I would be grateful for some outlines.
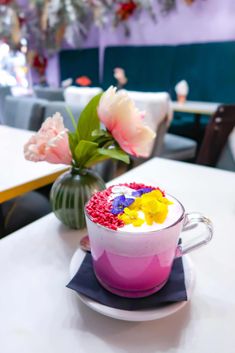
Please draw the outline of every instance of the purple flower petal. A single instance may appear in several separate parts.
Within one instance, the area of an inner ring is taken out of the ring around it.
[[[138,190],[137,190],[133,192],[132,191],[132,196],[139,197],[146,193],[148,193],[152,191],[154,189],[152,188],[143,188]]]
[[[118,195],[115,199],[114,197],[113,204],[112,202],[113,207],[118,207],[120,204],[121,206],[124,201],[125,203],[125,196],[123,195],[119,196]]]
[[[111,211],[111,213],[115,215],[119,214],[123,212],[123,209],[116,208],[112,208]]]
[[[126,208],[127,207],[133,203],[135,199],[133,198],[126,198],[123,204]]]
[[[122,213],[125,207],[127,207],[134,202],[134,198],[127,198],[123,195],[119,196],[117,196],[113,201],[112,206],[111,213],[116,214]]]

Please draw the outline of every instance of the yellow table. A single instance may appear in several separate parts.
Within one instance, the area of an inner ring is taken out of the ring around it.
[[[62,173],[68,168],[68,166],[55,164],[51,164],[46,162],[40,162],[36,163],[25,160],[23,152],[23,147],[34,132],[30,131],[13,128],[1,125],[0,128],[0,203],[4,202],[20,195],[51,183]]]

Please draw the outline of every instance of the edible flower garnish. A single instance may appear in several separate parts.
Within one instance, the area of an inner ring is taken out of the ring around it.
[[[115,197],[112,203],[112,206],[111,213],[116,214],[116,215],[122,213],[125,208],[126,207],[130,206],[134,201],[134,198],[128,198],[123,195]]]
[[[159,223],[163,223],[165,220],[167,216],[168,212],[168,205],[172,203],[166,198],[162,197],[161,191],[155,190],[150,193],[142,195],[141,200],[141,209],[144,213],[145,217],[145,220],[148,225],[152,225],[153,223],[154,222]]]
[[[164,191],[159,188],[141,183],[132,182],[108,187],[107,189],[94,194],[87,205],[86,210],[92,221],[112,230],[117,230],[127,225],[132,225],[135,227],[140,227],[144,224],[150,226],[155,223],[162,223],[165,221],[168,214],[168,206],[174,203],[167,199]]]
[[[141,226],[144,222],[145,221],[138,216],[138,212],[134,210],[130,210],[127,206],[125,209],[124,207],[124,213],[118,216],[118,218],[124,222],[126,224],[132,224],[136,227],[137,227]]]
[[[137,219],[141,219],[140,217],[138,218],[139,212],[143,213],[145,221],[148,225],[152,225],[154,222],[159,223],[163,223],[167,217],[168,211],[168,205],[172,204],[172,202],[162,195],[162,191],[156,189],[149,192],[143,194],[139,197],[137,197],[133,203],[128,207],[124,209],[124,214],[117,217],[126,224],[132,223],[135,227],[136,218],[130,217],[130,219],[126,217],[129,211],[134,212],[131,216],[137,214]]]

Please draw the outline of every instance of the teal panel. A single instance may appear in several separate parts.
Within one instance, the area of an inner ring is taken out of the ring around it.
[[[170,93],[172,99],[176,99],[174,88],[177,82],[183,79],[187,80],[190,86],[190,90],[188,99],[205,101],[231,103],[235,103],[235,41],[220,42],[189,44],[174,46],[129,46],[107,47],[105,51],[103,71],[103,87],[106,88],[112,84],[116,84],[113,74],[113,69],[119,66],[125,69],[128,80],[127,89],[143,91],[166,91]]]
[[[185,79],[188,83],[190,89],[188,99],[193,100],[202,100],[202,87],[206,78],[203,73],[204,69],[203,62],[203,56],[200,45],[182,45],[176,47],[174,61],[174,66],[172,72],[171,89],[170,93],[173,100],[176,100],[175,85],[180,81]]]
[[[235,102],[235,41],[230,42],[220,42],[204,43],[188,45],[181,45],[176,47],[173,72],[171,94],[173,99],[175,99],[174,85],[182,79],[186,79],[190,86],[189,99],[194,100],[230,103]]]
[[[113,71],[115,67],[122,67],[125,71],[128,78],[128,84],[124,87],[130,90],[147,91],[169,91],[174,57],[175,47],[171,46],[120,46],[118,47],[107,47],[105,50],[103,72],[103,86],[105,89],[111,85],[115,85],[116,81],[113,76]]]
[[[204,83],[202,86],[202,99],[205,100],[226,103],[235,103],[235,42],[223,42],[221,43],[208,43],[205,48],[206,50],[204,57],[204,65],[205,69],[204,72],[205,76]]]
[[[188,100],[194,100],[227,103],[235,103],[235,41],[228,41],[226,42],[218,42],[189,44],[173,46],[129,46],[107,47],[105,51],[104,64],[103,87],[106,88],[112,84],[116,84],[113,74],[113,69],[119,66],[125,69],[128,80],[127,89],[143,91],[168,91],[174,101],[176,99],[175,86],[180,80],[185,79],[189,84],[190,90]],[[190,137],[200,142],[203,136],[208,117],[202,117],[200,130],[195,130],[194,118],[193,115],[176,113],[170,128],[171,132]]]
[[[73,78],[75,85],[75,79],[80,76],[88,76],[92,82],[92,86],[99,86],[99,61],[98,48],[88,48],[90,49],[72,50],[64,50],[59,53],[60,77],[61,81],[70,77]]]

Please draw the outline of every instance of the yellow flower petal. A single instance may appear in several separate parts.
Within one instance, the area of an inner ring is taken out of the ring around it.
[[[128,225],[126,224],[131,224],[131,218],[124,214],[120,215],[118,215],[118,219],[122,220],[124,223],[124,224]]]
[[[139,218],[135,220],[134,219],[133,224],[136,228],[137,227],[141,226],[144,222],[144,220],[140,218]]]
[[[150,213],[147,212],[143,214],[145,214],[145,220],[148,225],[152,225],[154,220],[153,217],[154,216]]]
[[[129,206],[128,207],[129,209],[139,211],[141,208],[141,200],[140,198],[136,198],[134,202]]]
[[[162,224],[165,220],[167,216],[168,212],[168,210],[167,210],[164,212],[158,213],[154,215],[154,220],[157,224],[158,223]]]

